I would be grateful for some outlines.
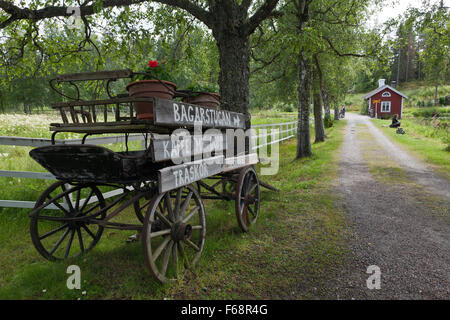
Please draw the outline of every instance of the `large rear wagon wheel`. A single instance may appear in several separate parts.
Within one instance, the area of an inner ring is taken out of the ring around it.
[[[133,204],[135,214],[138,219],[141,223],[144,223],[145,218],[145,214],[148,209],[148,208],[151,203],[153,194],[149,191],[148,193]]]
[[[47,259],[53,261],[76,257],[92,249],[100,239],[104,228],[97,224],[90,224],[82,219],[83,216],[93,216],[93,218],[101,220],[105,217],[105,212],[100,212],[101,209],[105,207],[105,202],[101,192],[95,185],[84,185],[70,186],[60,181],[51,185],[40,197],[36,203],[35,208],[43,207],[31,215],[30,232],[33,244],[39,253]],[[80,218],[80,219],[65,220],[64,218]],[[98,215],[94,214],[99,211]]]
[[[153,276],[161,282],[165,282],[176,281],[186,268],[193,271],[202,253],[205,241],[206,229],[206,217],[203,203],[196,189],[191,185],[174,190],[155,195],[148,209],[144,222],[142,234],[142,241],[145,260]]]
[[[236,186],[236,190],[235,209],[238,223],[243,232],[248,232],[253,224],[255,224],[259,214],[260,196],[260,184],[255,170],[251,165],[241,170]]]

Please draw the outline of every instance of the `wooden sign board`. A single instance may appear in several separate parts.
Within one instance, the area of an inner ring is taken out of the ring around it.
[[[373,100],[372,102],[376,104],[379,103],[381,103],[381,100]]]
[[[240,168],[258,163],[258,157],[257,153],[253,153],[251,154],[243,155],[235,157],[227,158],[225,158],[225,162],[223,168],[223,172],[234,170]]]
[[[199,106],[176,101],[154,98],[154,124],[160,126],[170,126],[179,127],[184,126],[193,127],[195,123],[201,123],[202,128],[220,128],[245,129],[245,118],[244,114],[223,110],[218,110],[206,107]]]
[[[162,169],[158,171],[159,193],[161,193],[181,187],[211,176],[220,173],[223,167],[224,157],[222,156],[213,157],[192,162],[173,166]]]
[[[158,162],[170,160],[176,160],[188,157],[204,155],[208,155],[209,158],[213,152],[219,152],[225,150],[227,146],[226,141],[226,135],[221,134],[219,135],[190,135],[186,137],[180,136],[176,137],[173,135],[170,137],[166,136],[152,140],[152,146],[151,150],[152,154],[152,158],[154,162]]]

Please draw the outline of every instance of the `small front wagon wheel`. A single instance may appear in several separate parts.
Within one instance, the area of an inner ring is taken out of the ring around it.
[[[82,217],[89,216],[95,219],[103,219],[105,214],[101,209],[105,207],[105,202],[101,192],[95,185],[84,185],[70,186],[60,181],[51,185],[40,197],[36,203],[35,210],[31,215],[30,232],[33,244],[39,253],[47,259],[53,261],[76,257],[88,251],[95,246],[101,237],[103,231],[103,227],[99,225],[89,223]]]
[[[205,241],[206,229],[206,218],[203,203],[195,187],[190,185],[154,196],[146,214],[142,234],[142,241],[145,260],[153,276],[163,283],[177,280],[184,269],[188,269],[192,271],[196,265],[202,253]]]
[[[251,165],[241,170],[236,186],[236,190],[235,209],[238,223],[243,232],[248,232],[250,228],[256,221],[258,217],[260,201],[260,184],[255,170]]]

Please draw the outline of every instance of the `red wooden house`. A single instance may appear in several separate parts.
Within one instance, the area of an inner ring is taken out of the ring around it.
[[[369,114],[371,117],[382,118],[391,117],[396,114],[401,118],[403,109],[403,99],[407,99],[408,97],[390,86],[385,84],[385,79],[379,79],[379,87],[365,95],[363,98],[368,101],[369,107]]]

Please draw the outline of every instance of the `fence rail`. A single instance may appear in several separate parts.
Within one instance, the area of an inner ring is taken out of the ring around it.
[[[262,147],[290,139],[296,135],[297,127],[297,120],[291,122],[287,122],[272,124],[264,124],[251,126],[257,131],[255,138],[258,141],[254,143],[253,150],[256,150]],[[38,147],[51,145],[51,139],[4,136],[0,136],[0,145],[16,146],[23,147]],[[49,180],[57,180],[51,173],[45,172],[16,171],[8,170],[0,170],[0,177],[21,178]],[[86,143],[98,145],[105,144],[112,144],[125,142],[125,136],[103,136],[105,137],[87,138]],[[36,202],[32,201],[0,200],[0,207],[29,208],[33,208]],[[55,144],[78,144],[82,142],[82,139],[56,139]],[[128,137],[128,141],[142,141],[143,148],[145,148],[145,137],[141,134],[133,134]],[[103,194],[105,199],[124,193],[122,189],[116,189]],[[272,132],[277,129],[279,130],[279,134],[278,139],[268,141],[267,138],[271,136]],[[55,205],[53,209],[58,209]]]

